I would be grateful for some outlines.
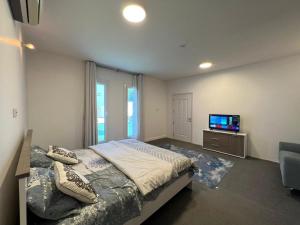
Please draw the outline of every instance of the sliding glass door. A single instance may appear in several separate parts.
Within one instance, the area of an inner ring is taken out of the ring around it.
[[[97,131],[98,135],[97,137],[98,143],[100,143],[106,141],[106,85],[103,83],[97,82],[96,87],[96,98],[97,116]]]
[[[137,89],[134,87],[130,87],[128,88],[127,89],[127,137],[132,138],[137,138],[138,134],[138,104]]]

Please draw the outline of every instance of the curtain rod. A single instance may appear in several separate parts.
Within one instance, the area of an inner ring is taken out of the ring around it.
[[[106,69],[111,70],[118,72],[122,72],[134,75],[139,75],[142,73],[138,73],[125,70],[117,68],[102,64],[96,63],[96,66]]]

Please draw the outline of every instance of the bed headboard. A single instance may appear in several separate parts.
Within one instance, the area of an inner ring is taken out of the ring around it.
[[[21,150],[18,163],[16,172],[15,176],[19,179],[21,178],[28,177],[30,174],[30,162],[31,146],[32,136],[33,130],[32,129],[28,129],[26,135],[24,138],[23,144]]]
[[[24,138],[23,144],[21,150],[15,176],[18,178],[19,188],[19,206],[20,214],[19,212],[20,220],[20,225],[27,225],[27,215],[26,194],[26,189],[25,189],[27,178],[30,174],[30,163],[31,149],[31,145],[33,130],[29,129],[26,134]]]

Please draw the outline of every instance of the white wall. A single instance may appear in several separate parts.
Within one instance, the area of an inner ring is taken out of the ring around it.
[[[23,50],[19,47],[7,44],[0,41],[0,135],[0,151],[1,155],[0,160],[0,224],[7,225],[17,224],[18,218],[18,191],[17,180],[15,177],[15,172],[19,154],[19,152],[26,126],[26,116],[25,79],[23,67]],[[9,38],[16,41],[21,40],[20,30],[19,27],[12,19],[8,5],[6,0],[0,0],[0,34],[1,38]],[[15,119],[12,115],[13,108],[18,109],[18,115]]]
[[[84,65],[83,61],[76,59],[51,53],[40,51],[34,51],[27,55],[26,65],[27,71],[28,101],[28,126],[34,130],[33,143],[39,145],[44,148],[48,148],[48,145],[54,144],[63,146],[70,149],[81,148],[83,144],[83,121],[84,99]]]
[[[162,80],[149,76],[145,76],[144,79],[143,105],[143,120],[144,128],[143,132],[144,140],[147,141],[167,137],[167,89],[166,82]]]
[[[26,59],[28,95],[28,126],[34,129],[33,143],[45,148],[50,144],[55,144],[64,146],[71,149],[82,148],[84,96],[84,62],[80,60],[43,51],[35,51],[28,53]],[[146,141],[167,136],[167,122],[166,118],[167,104],[166,82],[149,76],[144,76],[143,111],[144,126],[143,133],[144,138]],[[121,139],[126,137],[124,106],[124,84],[130,85],[132,81],[132,77],[128,74],[97,68],[97,72],[108,85],[107,101],[108,121],[110,125],[107,130],[108,140],[112,140]]]
[[[282,140],[286,141],[299,142],[300,126],[298,119],[300,108],[300,99],[298,87],[300,80],[298,73],[300,69],[300,56],[289,57],[242,67],[220,72],[169,81],[164,81],[148,76],[144,76],[143,111],[144,128],[143,133],[145,141],[163,137],[167,135],[171,137],[172,132],[172,118],[166,116],[171,114],[171,96],[175,93],[193,92],[193,143],[202,144],[202,129],[207,128],[209,113],[218,113],[241,114],[241,129],[249,134],[249,155],[268,160],[277,161],[278,142]],[[28,79],[27,77],[28,87],[29,126],[35,130],[34,137],[34,143],[46,147],[50,144],[57,144],[72,148],[78,148],[82,146],[83,105],[84,101],[84,65],[83,61],[72,58],[45,52],[35,52],[28,55]],[[113,128],[108,130],[110,139],[118,139],[123,137],[124,133],[123,120],[120,115],[118,120],[110,121]],[[111,110],[116,113],[120,113],[120,110],[112,110],[117,103],[109,100]],[[122,87],[128,78],[124,77],[124,81],[117,77]]]
[[[300,78],[299,74],[300,68],[300,55],[294,56],[246,66],[225,71],[170,81],[168,83],[168,115],[172,115],[171,110],[171,102],[172,94],[189,92],[193,92],[193,143],[202,145],[202,130],[208,127],[208,113],[241,114],[241,129],[249,134],[249,155],[263,159],[274,161],[278,161],[278,141],[300,142],[300,90],[299,92]],[[168,117],[168,133],[170,137],[172,133],[172,118]]]

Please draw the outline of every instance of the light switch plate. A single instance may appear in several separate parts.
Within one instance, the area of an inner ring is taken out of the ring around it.
[[[13,108],[13,118],[17,118],[18,114],[18,110],[15,108]]]

